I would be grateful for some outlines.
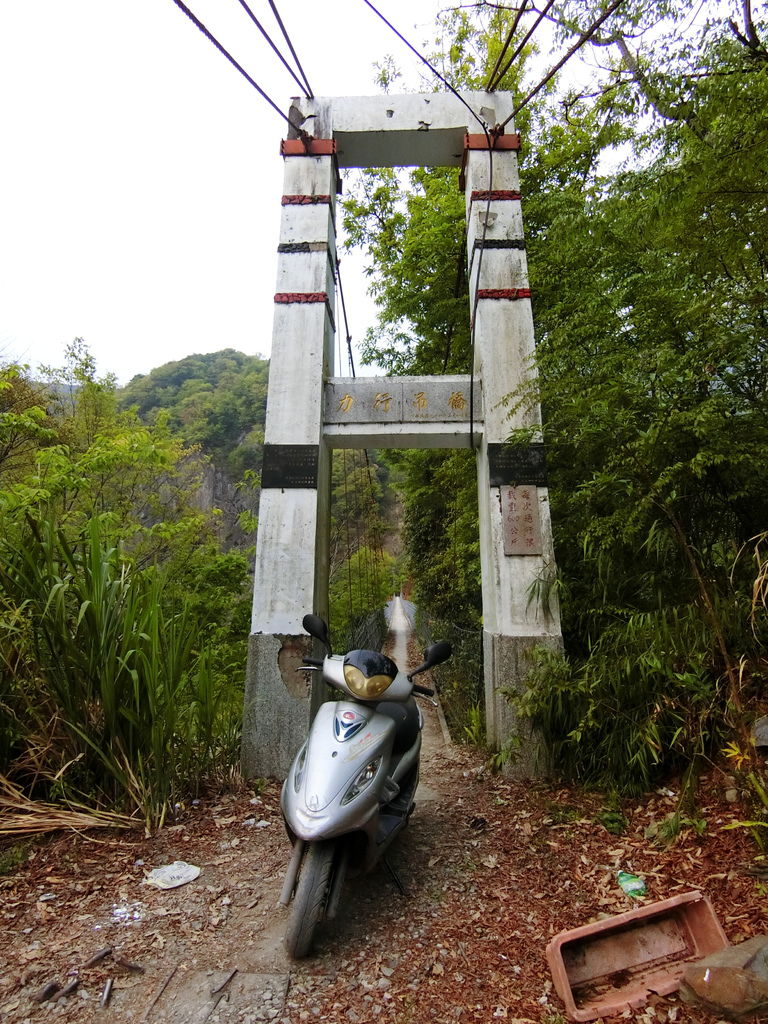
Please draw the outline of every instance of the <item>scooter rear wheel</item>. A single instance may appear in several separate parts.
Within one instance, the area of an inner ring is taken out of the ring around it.
[[[288,954],[295,959],[300,959],[306,956],[311,950],[317,927],[324,918],[332,877],[332,873],[336,844],[334,840],[322,842],[314,842],[309,844],[302,863],[294,898],[292,911],[286,933],[285,943]]]

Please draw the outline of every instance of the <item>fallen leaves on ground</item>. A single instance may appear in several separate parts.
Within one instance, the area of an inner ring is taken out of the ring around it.
[[[686,826],[666,845],[648,835],[648,826],[677,810],[677,796],[661,793],[624,804],[625,833],[614,836],[600,823],[601,796],[571,788],[512,782],[487,770],[481,752],[456,746],[429,756],[422,777],[441,799],[421,805],[389,858],[410,894],[401,897],[384,868],[349,883],[338,921],[322,934],[317,955],[291,965],[279,948],[287,911],[275,907],[290,849],[279,816],[278,785],[270,782],[258,796],[244,787],[213,802],[182,808],[178,821],[149,840],[140,832],[60,833],[31,843],[25,863],[0,881],[0,1015],[10,1024],[37,1020],[42,1008],[31,999],[51,978],[63,985],[78,972],[79,987],[51,1012],[60,1021],[139,1019],[163,978],[174,968],[290,973],[286,1002],[276,1021],[294,1024],[307,1020],[349,1024],[444,1024],[457,1021],[558,1024],[562,1011],[544,955],[546,944],[557,933],[637,906],[615,882],[619,868],[640,875],[648,885],[647,903],[698,888],[709,896],[730,942],[768,931],[766,881],[749,873],[757,851],[747,830],[724,828],[745,815],[745,807],[726,803],[717,771],[700,780],[696,825]],[[147,870],[178,859],[203,867],[199,880],[166,893],[141,884]],[[670,998],[627,1013],[622,1020],[699,1024],[711,1018]],[[99,998],[109,977],[115,980],[109,1008],[99,1010]],[[114,955],[83,967],[106,944]],[[119,963],[145,968],[143,975]]]

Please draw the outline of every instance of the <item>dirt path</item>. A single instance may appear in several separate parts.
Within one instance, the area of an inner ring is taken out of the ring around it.
[[[747,812],[722,800],[718,775],[703,781],[699,831],[685,828],[670,847],[646,839],[647,828],[675,810],[676,797],[666,790],[622,808],[627,827],[619,837],[606,831],[601,797],[569,789],[514,784],[487,773],[482,752],[445,744],[437,709],[422,701],[426,721],[422,779],[412,822],[391,850],[391,860],[408,893],[402,897],[384,868],[349,883],[338,920],[322,934],[316,955],[298,964],[288,961],[281,944],[288,912],[276,906],[290,849],[280,821],[277,784],[182,809],[179,820],[152,839],[108,833],[58,836],[33,845],[26,864],[0,881],[0,1022],[14,1024],[47,1020],[187,1024],[254,1024],[258,1021],[420,1024],[461,1021],[488,1024],[497,1019],[524,1024],[562,1024],[562,1005],[553,990],[543,950],[552,934],[634,906],[616,885],[615,870],[623,867],[644,874],[653,900],[699,887],[709,895],[731,942],[768,930],[764,883],[743,871],[755,852],[744,830],[723,831],[723,826]],[[164,893],[142,884],[147,869],[179,859],[202,867],[199,879]],[[628,1014],[627,1020],[698,1024],[711,1018],[668,999]],[[78,990],[58,1002],[35,1003],[32,998],[50,978],[64,984],[77,970]],[[109,1006],[99,1008],[100,995],[110,977],[114,982]],[[110,946],[113,952],[98,962],[84,967],[97,951]]]

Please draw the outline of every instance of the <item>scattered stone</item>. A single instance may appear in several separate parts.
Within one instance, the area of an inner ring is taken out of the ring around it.
[[[763,716],[757,720],[754,724],[752,732],[753,738],[756,748],[768,748],[768,716]]]
[[[768,1009],[768,935],[761,935],[711,955],[687,967],[681,981],[680,997],[687,1002],[700,1005],[715,1014],[722,1014],[731,1019],[738,1019],[750,1014]]]

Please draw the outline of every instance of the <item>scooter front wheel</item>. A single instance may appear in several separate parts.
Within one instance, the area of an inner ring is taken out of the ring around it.
[[[295,959],[300,959],[306,956],[312,948],[316,930],[324,917],[330,890],[336,845],[335,840],[320,842],[313,842],[308,845],[301,867],[294,898],[292,911],[286,933],[285,943],[288,954]]]

